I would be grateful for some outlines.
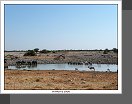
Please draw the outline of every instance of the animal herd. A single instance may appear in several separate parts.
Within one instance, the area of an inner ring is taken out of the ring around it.
[[[18,61],[16,61],[16,66],[29,65],[37,65],[37,61],[35,60],[28,61],[20,60]],[[68,62],[68,64],[73,65],[84,65],[82,64],[87,65],[88,65],[88,69],[92,71],[95,71],[95,67],[93,67],[91,62],[84,62],[86,63],[82,62]],[[106,73],[107,72],[111,72],[110,69],[107,69]],[[78,71],[80,69],[76,68],[75,67],[75,71]],[[4,60],[5,62],[6,64],[6,60]]]
[[[90,62],[85,61],[87,62],[68,62],[68,64],[73,65],[84,65],[82,64],[87,65],[92,65],[92,63]]]
[[[37,61],[33,60],[34,61],[25,61],[21,60],[23,61],[18,61],[17,60],[16,65],[37,65]]]

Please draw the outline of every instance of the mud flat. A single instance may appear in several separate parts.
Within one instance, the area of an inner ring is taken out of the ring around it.
[[[13,70],[5,69],[5,90],[117,90],[118,88],[118,76],[117,72],[103,72],[77,71],[56,70]]]

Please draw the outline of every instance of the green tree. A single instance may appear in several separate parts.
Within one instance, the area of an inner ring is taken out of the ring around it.
[[[114,48],[111,50],[115,53],[118,53],[118,49]]]
[[[39,50],[39,48],[35,48],[34,51],[37,53]]]
[[[35,56],[36,55],[34,50],[29,50],[23,55],[26,56]]]
[[[109,50],[107,49],[105,49],[103,53],[104,54],[108,54]]]
[[[41,53],[46,53],[44,54],[51,52],[48,50],[44,49],[39,52]]]

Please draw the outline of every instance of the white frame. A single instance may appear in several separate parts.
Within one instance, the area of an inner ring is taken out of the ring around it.
[[[8,94],[122,94],[122,13],[122,2],[120,1],[1,1],[1,93]],[[4,4],[117,4],[118,6],[118,90],[4,90]]]

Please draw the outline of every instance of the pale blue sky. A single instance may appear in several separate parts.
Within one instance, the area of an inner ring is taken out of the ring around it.
[[[102,49],[109,48],[107,49],[117,48],[117,5],[5,5],[5,50],[25,50],[37,48],[42,49],[56,50],[61,49]]]

